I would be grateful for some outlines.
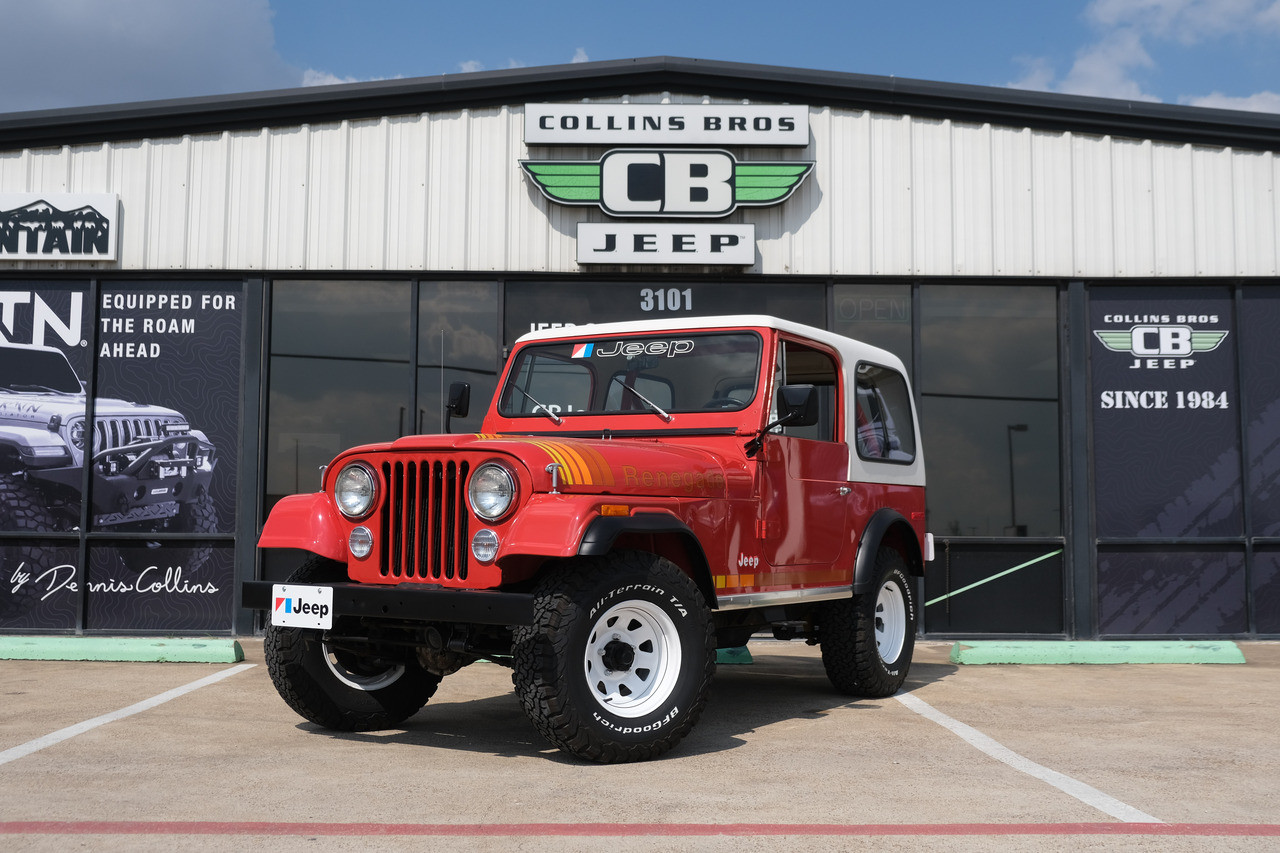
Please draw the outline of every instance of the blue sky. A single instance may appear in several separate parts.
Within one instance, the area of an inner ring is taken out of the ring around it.
[[[836,0],[740,0],[730,3],[654,0],[626,3],[568,0],[544,4],[483,0],[445,3],[419,0],[0,0],[0,112],[70,107],[579,62],[667,55],[921,79],[1280,113],[1280,0]]]

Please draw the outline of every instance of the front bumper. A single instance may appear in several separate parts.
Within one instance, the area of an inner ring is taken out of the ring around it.
[[[429,584],[404,583],[395,585],[376,585],[352,583],[323,584],[332,588],[334,615],[430,623],[461,623],[509,626],[534,624],[533,596],[529,594],[479,590],[457,590]],[[269,581],[245,581],[242,585],[243,606],[248,609],[270,611],[273,583]]]

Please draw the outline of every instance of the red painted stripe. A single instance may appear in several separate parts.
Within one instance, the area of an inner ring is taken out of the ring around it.
[[[570,823],[470,824],[315,823],[179,821],[0,821],[0,835],[233,835],[292,836],[595,837],[787,836],[1181,836],[1204,837],[1280,837],[1280,824],[1154,824],[1120,823],[968,824],[641,824],[574,824]]]

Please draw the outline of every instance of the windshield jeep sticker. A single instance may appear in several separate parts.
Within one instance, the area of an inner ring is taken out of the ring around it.
[[[526,173],[547,199],[564,205],[595,205],[613,217],[689,217],[720,218],[728,215],[740,206],[768,206],[782,203],[794,193],[814,168],[814,161],[740,161],[724,150],[680,150],[614,149],[595,161],[520,161]]]
[[[691,353],[695,347],[694,341],[686,339],[681,340],[640,342],[620,340],[606,343],[599,349],[594,350],[594,357],[604,358],[622,356],[629,358],[644,355],[664,356],[670,358]],[[593,355],[588,351],[587,356]]]

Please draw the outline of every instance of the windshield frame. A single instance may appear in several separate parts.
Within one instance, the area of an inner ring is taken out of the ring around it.
[[[755,406],[760,395],[760,377],[765,358],[765,338],[757,329],[745,328],[681,330],[628,332],[528,342],[517,349],[495,397],[494,410],[499,417],[517,421],[535,418],[545,421],[590,418],[627,418],[648,420],[659,426],[673,422],[677,416],[727,414],[740,419]],[[580,372],[575,390],[582,394],[573,404],[544,393],[544,388],[533,383],[532,396],[549,401],[541,408],[524,409],[538,367],[537,359],[546,359],[563,368],[567,377],[572,370]],[[690,351],[696,352],[699,342],[738,339],[739,349],[702,355],[708,369],[715,358],[726,362],[718,372],[696,371],[684,377],[671,369]],[[706,397],[700,404],[690,405],[676,397],[681,394]],[[712,400],[720,400],[720,405],[708,406]],[[726,393],[712,396],[711,389]]]

